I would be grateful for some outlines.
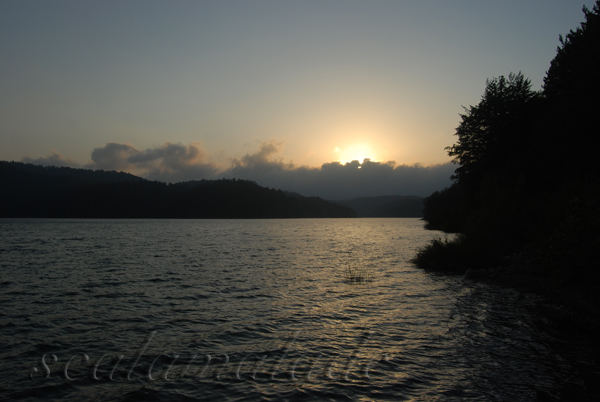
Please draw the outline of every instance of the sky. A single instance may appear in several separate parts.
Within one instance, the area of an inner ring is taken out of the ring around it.
[[[375,183],[375,168],[382,186],[364,194],[426,193],[449,184],[449,158],[443,148],[453,143],[462,107],[478,103],[488,78],[521,70],[538,89],[557,48],[559,37],[583,21],[582,5],[592,6],[593,0],[578,0],[328,1],[133,1],[57,1],[1,0],[0,5],[0,159],[128,171],[145,177],[168,181],[237,176],[311,195],[322,195],[338,178],[328,168],[346,168],[344,188]],[[350,163],[368,158],[370,163]]]

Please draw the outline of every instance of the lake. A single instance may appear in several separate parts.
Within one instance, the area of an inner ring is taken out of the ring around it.
[[[10,399],[99,400],[186,400],[375,399],[392,400],[412,398],[532,400],[541,394],[553,394],[562,380],[573,375],[573,368],[553,349],[551,335],[541,330],[535,311],[539,298],[512,290],[468,281],[461,277],[434,275],[418,269],[409,261],[420,247],[444,234],[425,230],[420,219],[380,219],[200,220],[0,220],[0,395]]]

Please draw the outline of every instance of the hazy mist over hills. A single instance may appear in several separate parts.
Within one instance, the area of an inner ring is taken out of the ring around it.
[[[190,180],[229,178],[236,178],[254,181],[261,185],[298,193],[308,196],[315,196],[335,200],[386,195],[388,194],[425,196],[449,186],[454,166],[450,163],[430,166],[414,165],[398,165],[393,162],[379,162],[367,160],[350,162],[343,164],[339,162],[324,163],[319,167],[307,167],[285,162],[278,158],[279,147],[273,143],[264,143],[257,152],[248,154],[238,159],[233,159],[227,168],[220,168],[207,157],[205,152],[198,145],[166,144],[155,148],[139,150],[127,144],[109,143],[92,151],[90,163],[81,165],[67,159],[57,153],[43,158],[24,158],[23,162],[48,166],[65,166],[107,170],[124,171],[153,180],[173,183]]]

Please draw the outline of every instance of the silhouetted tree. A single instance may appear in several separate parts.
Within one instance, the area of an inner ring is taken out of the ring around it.
[[[585,21],[576,29],[570,31],[566,37],[560,39],[560,45],[544,80],[544,92],[547,102],[544,131],[546,154],[560,157],[562,168],[555,173],[573,175],[571,167],[581,174],[590,175],[597,170],[594,165],[597,158],[597,147],[598,129],[600,122],[598,118],[598,98],[600,94],[600,2],[598,0],[591,11],[584,6]]]
[[[557,54],[551,62],[550,67],[544,80],[544,92],[548,98],[553,99],[571,100],[579,104],[584,100],[599,96],[597,90],[600,86],[600,82],[592,78],[600,76],[600,1],[597,1],[591,10],[584,6],[583,11],[586,19],[578,28],[569,32],[566,37],[560,37],[560,45],[557,49]]]
[[[532,90],[530,81],[521,73],[515,74],[511,73],[508,77],[502,76],[487,81],[485,91],[479,104],[465,109],[465,113],[461,115],[461,121],[456,131],[458,138],[457,143],[448,148],[448,153],[459,166],[456,170],[455,177],[460,183],[479,183],[483,175],[492,170],[496,170],[510,159],[514,159],[522,146],[522,138],[528,134],[524,131],[530,126],[525,122],[529,117],[530,106],[532,102],[538,99],[538,94]]]
[[[452,186],[425,199],[424,215],[429,227],[463,233],[459,241],[452,244],[438,242],[419,254],[418,263],[425,267],[429,265],[443,266],[443,260],[460,259],[449,263],[454,271],[466,268],[508,266],[536,273],[536,277],[558,286],[576,282],[578,295],[584,287],[592,298],[600,296],[599,275],[593,264],[600,242],[600,169],[596,167],[600,101],[600,0],[591,9],[584,8],[585,21],[563,39],[545,77],[543,92],[532,91],[530,83],[521,73],[489,80],[479,104],[467,108],[456,131],[457,143],[447,149],[458,165]],[[516,257],[520,264],[512,263]]]

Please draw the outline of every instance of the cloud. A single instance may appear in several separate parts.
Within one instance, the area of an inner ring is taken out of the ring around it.
[[[38,165],[47,166],[70,167],[79,167],[78,164],[70,160],[55,152],[52,152],[49,156],[45,157],[36,158],[24,157],[21,162],[28,163]]]
[[[127,171],[154,180],[173,182],[213,177],[217,171],[216,166],[204,161],[204,153],[195,145],[187,145],[167,143],[161,146],[140,151],[129,145],[116,143],[108,143],[104,147],[96,148],[92,151],[92,162],[88,167],[96,169]]]
[[[168,182],[205,179],[226,178],[236,178],[252,180],[264,186],[276,188],[311,196],[318,196],[328,199],[346,199],[365,196],[392,195],[428,195],[449,185],[451,176],[455,167],[449,163],[431,166],[411,165],[398,165],[394,162],[354,161],[344,164],[337,162],[324,163],[321,167],[307,167],[285,162],[277,158],[280,151],[280,144],[272,142],[262,144],[255,153],[249,153],[238,159],[233,159],[230,167],[224,170],[209,162],[203,150],[196,145],[187,145],[167,143],[158,147],[139,150],[128,144],[109,143],[92,151],[91,162],[84,167],[95,169],[126,171],[153,180]],[[27,162],[47,165],[68,166],[77,166],[54,152],[49,157],[36,159],[24,158]]]
[[[92,151],[91,158],[93,162],[90,166],[91,168],[109,170],[125,170],[132,169],[133,165],[129,162],[129,158],[139,152],[134,148],[126,144],[112,143],[107,143],[104,147],[96,148]]]
[[[345,199],[366,196],[389,195],[426,195],[450,185],[450,179],[455,167],[449,163],[425,167],[420,165],[397,165],[393,162],[377,162],[366,159],[362,162],[354,161],[343,164],[337,162],[325,163],[320,168],[300,167],[271,158],[278,152],[278,147],[272,143],[262,145],[258,152],[246,155],[239,160],[234,161],[233,166],[221,174],[225,177],[254,180],[262,185],[300,193],[306,195],[314,195],[329,199]]]
[[[269,159],[272,155],[276,154],[279,150],[279,144],[272,142],[263,143],[260,148],[256,153],[252,154],[247,154],[242,157],[241,160],[234,159],[233,166],[238,166],[255,167],[273,163]]]

